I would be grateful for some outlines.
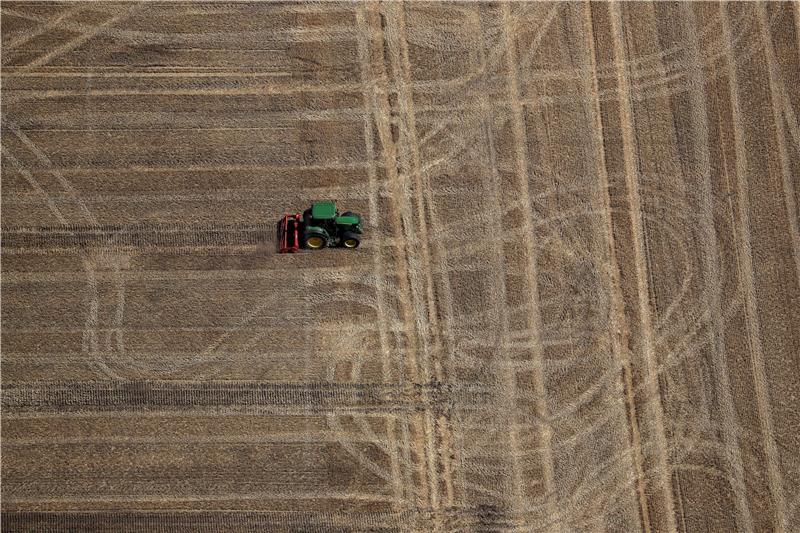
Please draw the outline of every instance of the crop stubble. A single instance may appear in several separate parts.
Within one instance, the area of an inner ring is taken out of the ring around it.
[[[800,249],[797,177],[800,166],[800,8],[791,4],[520,4],[6,3],[2,7],[3,51],[3,523],[10,531],[40,528],[355,531],[791,530],[800,527],[797,397],[800,354]],[[326,197],[366,216],[367,239],[358,251],[275,255],[273,224],[278,214]]]

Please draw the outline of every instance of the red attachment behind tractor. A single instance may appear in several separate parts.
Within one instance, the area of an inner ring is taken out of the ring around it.
[[[300,232],[301,214],[285,214],[282,218],[278,225],[278,239],[279,253],[293,253],[298,251],[300,247],[299,234]]]

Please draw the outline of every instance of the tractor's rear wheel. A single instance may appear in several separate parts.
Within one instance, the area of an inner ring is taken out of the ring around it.
[[[305,246],[310,249],[320,249],[325,247],[327,243],[327,240],[323,234],[312,232],[305,235],[304,240]]]
[[[348,248],[357,248],[360,243],[360,235],[356,233],[348,231],[345,231],[342,235],[341,243],[343,247]]]

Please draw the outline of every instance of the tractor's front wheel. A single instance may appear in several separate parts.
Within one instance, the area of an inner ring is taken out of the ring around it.
[[[312,249],[320,249],[325,247],[327,243],[327,239],[322,233],[314,232],[308,232],[304,238],[304,243],[307,248]]]
[[[348,231],[345,231],[342,235],[341,243],[343,247],[348,248],[357,248],[360,243],[360,235],[356,233]]]

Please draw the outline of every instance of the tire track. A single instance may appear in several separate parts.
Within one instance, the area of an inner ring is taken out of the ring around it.
[[[397,498],[397,487],[396,482],[397,478],[394,475],[394,465],[392,462],[390,468],[393,471],[387,472],[372,459],[353,445],[353,442],[347,439],[347,432],[339,421],[339,415],[335,412],[331,412],[326,415],[327,424],[336,435],[337,444],[362,467],[364,468],[392,487],[395,492],[395,498],[397,503],[403,504],[402,498]],[[328,373],[326,377],[329,383],[333,383],[337,382],[335,375],[337,363],[335,360],[328,368]],[[361,425],[362,432],[369,437],[376,437],[371,429],[364,433],[364,426],[369,427],[367,422],[364,425]],[[378,445],[377,438],[369,438],[372,444]],[[387,453],[391,458],[391,451],[386,447],[382,447]],[[353,414],[353,418],[359,421],[364,419],[357,419]],[[354,373],[356,368],[354,364]],[[355,375],[352,380],[355,381]]]
[[[533,234],[529,193],[526,135],[524,121],[524,106],[520,101],[516,57],[516,45],[511,28],[512,17],[510,4],[502,3],[502,23],[506,49],[506,65],[508,89],[513,111],[512,122],[516,166],[515,170],[517,178],[523,214],[525,232],[529,235]],[[535,250],[529,239],[525,239],[526,275],[532,304],[529,319],[534,347],[531,352],[534,361],[541,361],[543,357],[540,336],[541,319],[539,310],[538,279]],[[542,484],[548,503],[549,516],[558,516],[557,505],[557,497],[554,486],[554,465],[551,446],[552,430],[548,427],[542,427],[539,434],[544,446],[541,459],[543,472]],[[536,417],[547,418],[548,414],[544,376],[542,369],[533,372],[534,386],[537,390]],[[510,389],[509,395],[515,396],[515,378],[505,385]],[[518,501],[524,500],[524,487],[519,486],[517,497]]]
[[[680,67],[686,67],[680,61],[668,62],[666,57],[685,52],[687,46],[682,44],[662,49],[658,52],[642,55],[632,58],[626,63],[633,72],[631,73],[632,89],[637,88],[636,79],[661,75],[662,66],[647,68],[648,64],[668,63]],[[600,80],[611,78],[616,78],[617,65],[612,63],[604,65],[597,65],[593,68],[585,67],[568,71],[544,71],[540,69],[532,70],[537,79],[565,78],[573,77],[577,78],[594,75]],[[704,38],[710,34],[716,32],[716,26],[722,22],[719,16],[712,21],[705,25],[702,30],[698,33],[698,37]],[[721,38],[719,44],[721,53],[725,52],[725,44]]]
[[[400,25],[398,29],[401,61],[397,72],[401,72],[398,103],[405,123],[411,158],[410,169],[415,181],[416,199],[420,223],[420,239],[426,275],[428,314],[433,342],[430,365],[433,379],[441,384],[446,381],[445,371],[448,364],[448,356],[452,349],[452,334],[445,332],[440,321],[453,314],[452,292],[448,275],[448,262],[446,251],[430,238],[426,214],[432,229],[438,225],[435,203],[432,193],[432,187],[427,174],[422,172],[421,166],[420,147],[425,140],[419,141],[417,137],[416,114],[414,109],[412,67],[410,62],[408,36],[406,25],[406,9],[403,5],[398,18]],[[434,486],[437,494],[444,492],[445,500],[442,506],[451,506],[454,502],[446,497],[454,493],[450,456],[454,452],[445,446],[445,440],[449,441],[449,419],[441,415],[428,422],[436,442],[434,467],[437,471],[441,464],[442,476],[441,483]],[[433,276],[434,271],[443,271],[438,288]]]
[[[683,278],[680,289],[670,303],[660,302],[661,297],[659,288],[656,282],[658,264],[653,260],[650,243],[651,232],[658,247],[659,235],[664,233],[651,226],[647,217],[642,216],[642,240],[645,257],[644,264],[648,274],[647,285],[650,291],[649,297],[649,304],[652,308],[654,316],[652,327],[654,341],[653,350],[657,354],[662,344],[668,348],[668,332],[660,332],[662,324],[668,323],[670,317],[674,311],[682,302],[688,292],[695,274],[693,266],[686,249],[683,247],[685,269],[687,273]],[[685,529],[686,518],[685,501],[681,476],[672,470],[673,464],[668,458],[668,464],[671,469],[669,473],[672,494],[681,527]],[[647,27],[651,27],[654,31],[655,36],[652,40],[656,46],[661,46],[661,37],[657,23],[656,9],[655,4],[647,4]],[[680,397],[681,392],[688,391],[687,387],[671,387],[669,374],[657,380],[659,392],[670,389],[670,397]],[[645,147],[642,151],[638,145],[633,148],[640,161],[640,165],[647,164],[641,160],[652,154],[647,151],[649,146],[659,142],[654,139],[649,142],[646,135],[642,141]],[[666,405],[670,398],[659,396],[662,412],[665,417],[663,424],[663,434],[668,435],[669,416]],[[668,146],[679,146],[676,133],[670,136],[673,129],[667,129],[666,134]],[[659,79],[667,79],[667,65],[659,64],[654,68],[659,74]],[[637,134],[645,129],[646,125],[639,129],[635,123],[635,106],[631,105],[632,116],[631,127]],[[677,181],[675,198],[682,200],[686,188],[680,187],[680,176]],[[642,179],[637,174],[636,183],[636,194],[641,197],[645,191],[641,190],[642,186]],[[694,94],[692,81],[702,78],[696,76],[688,78],[689,86],[689,98],[693,98]],[[668,236],[667,242],[680,242],[677,238],[678,229],[676,233]],[[674,131],[678,129],[675,113],[670,107],[669,111],[673,113],[672,118]],[[642,205],[642,214],[644,215],[648,199],[645,195]],[[666,158],[676,158],[667,147],[666,152]],[[691,57],[688,68],[683,61],[684,72],[691,71]],[[644,110],[644,124],[648,124],[649,113]],[[703,74],[702,64],[697,62],[697,70]],[[658,205],[656,198],[650,198],[650,204]],[[704,276],[703,280],[707,286],[710,281]],[[690,51],[692,43],[688,42],[686,49]],[[676,25],[680,26],[680,20],[676,20]],[[706,307],[706,311],[715,312]],[[701,167],[700,173],[706,170]],[[700,402],[707,406],[708,402]],[[640,169],[637,164],[637,173]],[[667,438],[672,438],[671,433]]]
[[[583,479],[587,480],[574,490],[571,500],[574,504],[580,501],[582,509],[591,509],[586,503],[585,498],[598,494],[596,500],[601,509],[615,508],[619,500],[624,494],[625,488],[634,484],[636,479],[632,478],[615,483],[615,488],[606,491],[608,472],[614,470],[609,467],[622,461],[626,455],[630,454],[631,450],[623,450],[618,454],[594,469]],[[701,450],[704,447],[697,444],[703,439],[697,438],[683,437],[670,444],[667,453],[672,457],[675,468],[680,469],[681,465],[688,464],[683,460],[693,453]],[[649,477],[654,474],[658,474],[658,466],[654,465],[645,471],[645,477]],[[654,447],[654,443],[645,443],[645,454]],[[573,521],[580,518],[580,511],[572,519]],[[689,445],[685,446],[677,443],[678,440]],[[577,527],[574,521],[572,526]],[[730,478],[726,474],[726,480]],[[733,490],[737,490],[734,486]]]
[[[3,47],[7,53],[16,49],[27,42],[49,31],[58,27],[62,21],[79,13],[87,7],[83,3],[76,6],[66,9],[62,12],[43,22],[40,26],[29,32],[26,32],[21,36],[6,43]],[[5,8],[3,11],[7,11]]]
[[[726,357],[725,332],[725,322],[721,312],[722,292],[718,243],[712,201],[711,164],[709,150],[710,141],[707,106],[705,101],[703,73],[698,49],[697,24],[692,5],[682,5],[682,9],[689,41],[690,59],[694,66],[694,83],[697,88],[689,93],[690,104],[693,109],[691,126],[695,158],[702,172],[701,196],[705,201],[701,225],[702,241],[708,245],[708,253],[701,254],[703,259],[704,297],[708,303],[707,307],[712,325],[708,333],[714,368],[715,394],[721,399],[722,423],[722,438],[729,464],[732,469],[733,485],[743,489],[735,491],[736,524],[746,531],[753,531],[753,523],[746,495],[742,492],[745,484],[745,472],[738,440],[732,429],[738,425]]]
[[[664,431],[664,416],[658,383],[655,373],[658,364],[654,350],[652,323],[648,297],[650,291],[648,285],[648,270],[646,262],[645,236],[643,232],[642,207],[638,189],[638,170],[636,162],[637,149],[633,130],[634,124],[626,62],[626,49],[622,10],[619,4],[609,5],[614,52],[618,67],[619,110],[621,123],[622,142],[626,185],[630,210],[630,223],[632,228],[638,301],[638,314],[640,318],[643,347],[644,380],[647,384],[648,400],[646,406],[650,418],[654,425],[654,446],[660,479],[656,487],[664,502],[665,528],[670,531],[676,530],[674,499],[672,494],[671,473],[666,453],[667,443]]]
[[[454,91],[468,88],[470,84],[481,81],[486,78],[489,66],[499,63],[502,59],[503,44],[497,29],[493,27],[482,28],[480,32],[488,32],[488,36],[495,42],[489,49],[482,52],[484,58],[476,69],[459,76],[447,79],[421,80],[412,81],[413,91],[424,95],[437,93],[446,90]],[[515,31],[520,24],[521,16],[512,20],[512,25]],[[525,10],[534,3],[522,4],[521,9]],[[425,5],[417,2],[414,9],[420,9]],[[452,4],[446,7],[451,11],[455,10]],[[437,48],[430,43],[425,43],[432,48]],[[469,16],[474,13],[468,12]]]
[[[745,317],[749,350],[752,360],[752,370],[756,403],[765,454],[769,489],[774,505],[774,525],[778,531],[784,531],[786,526],[786,517],[782,478],[779,467],[779,458],[771,418],[768,394],[769,385],[766,378],[760,335],[760,328],[755,291],[749,216],[749,200],[747,178],[746,146],[742,133],[744,129],[739,97],[737,65],[730,60],[727,64],[732,111],[734,124],[733,130],[736,159],[735,166],[736,192],[739,220],[738,231],[734,227],[738,264],[741,274],[740,281],[745,298]],[[727,6],[723,6],[723,34],[729,43],[731,36],[728,18]],[[730,58],[735,57],[731,49]]]
[[[96,26],[91,26],[90,29],[82,30],[80,35],[59,47],[28,63],[21,68],[23,69],[31,69],[45,65],[54,59],[64,54],[69,52],[98,35],[103,33],[109,27],[128,18],[144,7],[145,3],[137,3],[123,10],[123,12]],[[62,26],[68,26],[69,24],[66,20],[62,20]]]
[[[800,4],[794,3],[793,5],[794,27],[796,39],[797,41],[798,49],[800,49]]]
[[[419,296],[411,283],[410,263],[407,259],[410,253],[407,232],[411,225],[409,216],[400,204],[406,197],[399,176],[398,128],[391,102],[389,66],[390,35],[386,17],[377,3],[367,3],[368,18],[372,26],[372,59],[370,67],[374,68],[370,82],[373,98],[372,107],[378,135],[382,146],[389,192],[391,223],[395,239],[398,244],[395,254],[395,265],[397,270],[398,290],[396,294],[400,302],[405,329],[402,345],[407,355],[407,374],[412,382],[417,383],[423,381],[419,349],[416,309]],[[417,426],[419,421],[415,418],[403,420],[400,430],[404,449],[403,459],[408,466],[405,473],[405,483],[409,494],[416,494],[415,501],[429,501],[429,472],[421,461],[417,467],[421,491],[414,490],[414,482],[412,457],[411,426]],[[425,457],[426,444],[415,441],[416,457]],[[421,435],[419,429],[414,427],[415,436]]]
[[[660,376],[674,368],[684,360],[686,355],[691,350],[682,348],[680,351],[676,349],[667,354],[658,369],[657,376]],[[581,438],[587,439],[602,425],[614,417],[614,413],[608,412],[599,419],[589,425],[585,424],[579,435],[575,435],[570,440]],[[613,463],[617,464],[625,455],[635,453],[632,445],[629,449],[621,451],[618,458],[595,470],[595,476],[605,475],[610,470],[609,466]],[[634,471],[629,481],[615,490],[615,499],[619,499],[623,491],[629,486],[635,489],[636,475]],[[679,454],[669,451],[673,464],[681,464],[681,459],[688,456],[694,447]],[[595,483],[582,489],[585,494],[602,493],[601,489],[605,488]],[[518,513],[528,516],[537,509],[543,505],[528,505]],[[643,475],[645,479],[659,472],[658,466],[654,465],[647,469]],[[643,442],[643,452],[646,456],[656,445],[652,442]],[[646,389],[647,383],[641,383],[631,395],[638,396]],[[493,419],[494,415],[490,411],[482,414],[487,421]],[[544,524],[541,529],[546,531],[552,523]],[[674,443],[669,450],[680,450]],[[485,427],[485,423],[480,423],[475,427],[480,428]],[[581,405],[573,405],[573,409],[578,409]],[[569,511],[563,511],[563,515],[568,516]],[[603,506],[605,510],[609,506]],[[727,316],[726,321],[731,317]],[[547,420],[542,423],[549,423]],[[624,370],[620,366],[619,370]]]
[[[445,89],[461,88],[487,74],[487,65],[501,60],[502,46],[492,46],[486,55],[486,61],[482,62],[478,70],[453,79],[445,80],[428,80],[415,82],[414,89],[423,92],[439,91]],[[681,45],[665,49],[658,52],[632,58],[629,63],[632,68],[637,66],[637,72],[633,74],[634,77],[647,76],[657,73],[655,69],[639,68],[641,65],[664,60],[668,56],[683,52],[686,45]],[[531,57],[536,48],[536,44],[540,42],[558,11],[557,7],[551,9],[537,28],[537,32],[532,42],[531,51],[526,56],[525,61],[521,62],[521,71],[527,71]],[[591,74],[592,69],[586,68],[569,71],[545,71],[538,69],[532,71],[537,79],[564,78],[580,78]],[[616,65],[610,64],[596,67],[595,72],[599,78],[616,78]],[[700,35],[704,37],[716,31],[716,26],[721,22],[719,17],[705,25]],[[526,14],[513,16],[512,23],[514,28],[521,26],[528,20]],[[518,6],[522,9],[536,5],[534,2]],[[720,47],[724,50],[724,43],[720,41]],[[493,33],[490,37],[502,37]],[[496,31],[493,26],[490,31]]]
[[[794,201],[793,179],[788,151],[787,135],[784,126],[784,118],[789,120],[794,111],[788,98],[786,89],[780,74],[776,70],[779,64],[777,59],[769,29],[768,15],[766,11],[766,5],[758,5],[757,16],[761,39],[764,45],[771,98],[778,156],[779,157],[785,207],[787,211],[792,242],[796,276],[800,281],[800,216]],[[791,121],[796,124],[796,120],[793,116]]]
[[[489,189],[491,211],[495,213],[502,212],[501,180],[498,169],[497,155],[494,131],[494,114],[487,97],[484,95],[481,100],[481,105],[485,107],[487,115],[483,127],[486,138],[485,150],[487,155],[490,178],[485,188]],[[506,352],[510,337],[510,323],[507,302],[507,289],[506,284],[507,268],[502,254],[493,254],[495,287],[492,293],[497,295],[495,313],[500,323],[498,344],[496,336],[489,339],[495,345],[499,345],[501,353]],[[513,394],[507,394],[505,398],[510,415],[508,451],[508,459],[511,464],[511,474],[509,494],[514,494],[509,507],[513,510],[516,503],[523,500],[524,475],[520,459],[522,453],[513,402]],[[516,371],[514,367],[501,368],[502,378],[507,383],[515,382]],[[484,27],[481,23],[480,40],[481,59],[487,61]],[[466,454],[467,447],[461,452]],[[498,49],[501,44],[498,39]]]
[[[365,6],[361,4],[356,9],[356,21],[358,29],[358,42],[363,91],[365,151],[370,164],[368,168],[369,190],[369,214],[368,225],[375,235],[379,234],[378,183],[374,165],[376,160],[374,142],[373,117],[375,113],[371,97],[371,85],[372,79],[371,66],[370,30],[366,19],[367,15]],[[393,367],[388,335],[387,313],[384,300],[384,281],[387,276],[383,260],[381,247],[377,247],[373,257],[377,311],[379,327],[379,338],[383,362],[382,372],[384,385],[393,381]],[[391,480],[396,500],[400,502],[405,500],[400,469],[400,462],[395,432],[396,419],[387,416],[387,451],[389,455],[392,469]],[[354,382],[359,376],[353,376]]]
[[[417,141],[413,97],[410,87],[410,68],[405,23],[405,6],[401,4],[390,5],[387,13],[386,38],[388,59],[392,68],[396,90],[394,104],[399,121],[398,142],[401,147],[397,161],[400,166],[397,174],[403,193],[403,219],[408,221],[404,228],[410,247],[407,254],[416,322],[419,334],[417,338],[421,343],[421,365],[422,377],[426,380],[442,381],[441,367],[437,366],[436,355],[441,349],[434,286],[430,267],[431,263],[424,192],[420,174],[419,150]],[[433,531],[441,531],[442,525],[438,512],[441,508],[438,430],[432,413],[427,409],[423,415],[424,425],[423,435],[425,443],[422,447],[427,465],[428,499],[434,514]],[[419,234],[413,232],[414,225],[410,202],[412,195],[416,204]],[[432,337],[433,350],[428,342],[428,334]],[[424,272],[424,281],[419,280],[420,272]],[[409,184],[409,173],[414,180],[414,184]],[[420,285],[424,287],[424,294],[418,289]],[[419,246],[419,253],[414,250],[414,246]]]
[[[537,26],[533,37],[526,50],[525,55],[520,58],[517,67],[518,71],[523,72],[529,71],[535,54],[538,50],[543,38],[546,36],[551,26],[559,14],[562,4],[551,4],[549,11]]]
[[[692,88],[689,84],[682,83],[671,88],[670,84],[690,77],[690,72],[685,69],[672,73],[668,73],[663,66],[659,69],[649,69],[647,76],[657,76],[654,80],[631,83],[630,89],[631,93],[630,98],[631,102],[638,102],[650,99],[661,98],[681,93]],[[522,104],[532,106],[544,106],[561,103],[575,103],[575,95],[561,97],[556,95],[521,99]],[[435,111],[451,113],[469,111],[480,111],[475,105],[453,107],[435,106],[421,106],[421,111]],[[743,61],[753,56],[759,50],[759,42],[753,42],[736,53],[736,58]],[[711,69],[728,57],[723,53],[718,53],[704,58],[704,68]],[[600,101],[615,101],[620,99],[616,88],[599,90]],[[713,75],[704,77],[708,82],[712,81],[724,75],[724,69],[718,69],[717,73]],[[508,107],[513,106],[511,102],[498,98],[493,100],[494,104]],[[569,79],[591,75],[578,69],[573,75],[565,76]],[[739,44],[744,39],[742,31],[733,38],[734,44]],[[533,71],[537,78],[547,78],[546,74],[539,71]],[[634,78],[639,75],[635,72],[629,72],[629,78]],[[778,16],[773,16],[768,24],[773,25]],[[630,59],[628,64],[635,63],[635,59]],[[599,80],[605,77],[599,75]]]
[[[15,123],[7,118],[3,121],[3,127],[11,131],[12,133],[36,158],[56,179],[67,195],[69,199],[73,201],[86,219],[92,226],[96,226],[98,222],[94,216],[82,200],[74,187],[52,163],[45,153],[43,153]],[[50,201],[55,202],[52,198]]]
[[[274,27],[262,30],[223,32],[180,33],[143,31],[111,27],[116,23],[128,18],[137,11],[149,5],[150,9],[161,7],[151,2],[135,2],[132,6],[101,24],[90,24],[77,21],[61,20],[61,29],[80,34],[75,40],[46,55],[55,54],[62,49],[68,51],[99,34],[128,43],[146,42],[155,45],[174,45],[179,44],[196,47],[207,45],[209,41],[224,42],[232,38],[246,41],[256,41],[260,37],[269,37],[292,42],[350,42],[356,37],[351,26],[336,26],[324,28],[286,28]],[[36,16],[28,16],[31,20],[46,23],[47,19]],[[314,5],[313,11],[319,13],[325,10],[324,6]],[[43,66],[44,57],[36,61],[35,66]],[[21,14],[5,8],[2,10],[16,15]],[[351,12],[351,8],[343,8],[336,11]],[[114,15],[112,11],[106,13]]]
[[[98,372],[109,377],[116,377],[110,368],[96,355],[99,351],[99,344],[97,330],[99,323],[99,290],[94,262],[85,250],[80,251],[81,263],[86,274],[88,292],[87,298],[88,311],[83,331],[82,348],[85,353],[95,355],[95,362]],[[81,200],[77,192],[68,180],[55,169],[47,156],[22,132],[12,123],[6,120],[7,127],[35,156],[42,164],[52,172],[61,186],[76,203],[86,219],[91,224],[97,224],[97,220]],[[43,199],[62,227],[69,227],[68,220],[55,204],[53,200],[28,170],[11,153],[7,147],[3,145],[2,152],[17,170],[22,173],[26,180]],[[6,237],[1,237],[0,246],[5,249]]]
[[[651,527],[647,499],[642,436],[638,421],[631,367],[632,355],[628,347],[630,331],[626,323],[623,297],[619,277],[620,268],[616,254],[610,194],[611,188],[607,168],[603,143],[603,129],[599,91],[598,78],[593,73],[591,90],[586,93],[596,95],[590,113],[593,120],[593,140],[597,172],[602,181],[603,221],[608,244],[606,253],[610,262],[608,274],[611,287],[611,334],[612,350],[620,364],[622,369],[621,376],[627,420],[630,432],[629,436],[632,453],[631,462],[634,470],[635,490],[638,502],[639,517],[644,531],[650,533]],[[583,4],[582,9],[592,72],[596,66],[596,59],[594,29],[590,4]]]

